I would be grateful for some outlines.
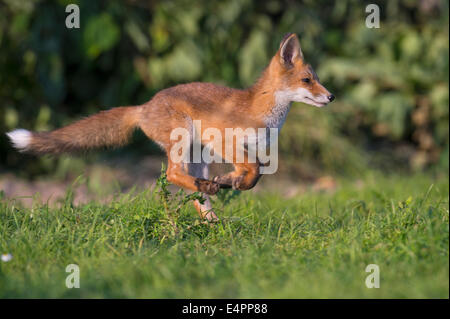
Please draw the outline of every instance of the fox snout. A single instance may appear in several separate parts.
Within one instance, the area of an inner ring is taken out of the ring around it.
[[[334,94],[333,94],[326,89],[323,85],[319,84],[323,89],[324,92],[322,94],[326,97],[324,98],[328,101],[326,102],[329,103],[333,101],[334,101],[335,97]]]
[[[314,96],[312,100],[320,104],[327,104],[331,102],[335,99],[335,96],[333,94],[329,93],[330,94],[324,94],[312,95]]]
[[[311,96],[306,95],[306,99],[314,103],[308,103],[319,107],[327,105],[327,104],[332,102],[335,98],[334,94],[333,94],[327,90],[324,86],[317,81],[311,91],[310,89]]]
[[[313,102],[314,100],[316,103],[326,105],[329,103],[331,103],[335,98],[335,97],[332,93],[328,92],[327,93],[314,96]],[[323,105],[319,105],[321,106]]]

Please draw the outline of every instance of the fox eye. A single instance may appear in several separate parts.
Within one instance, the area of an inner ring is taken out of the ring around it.
[[[311,82],[310,78],[303,78],[302,81],[306,83],[310,83]]]

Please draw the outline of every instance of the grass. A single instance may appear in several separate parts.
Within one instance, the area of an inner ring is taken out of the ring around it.
[[[25,209],[13,200],[0,199],[0,252],[13,254],[12,261],[0,263],[0,298],[28,297],[136,298],[449,298],[449,193],[447,176],[436,179],[426,175],[404,176],[383,176],[370,174],[358,182],[341,180],[335,193],[308,192],[289,200],[273,193],[264,194],[224,192],[214,202],[222,222],[212,226],[201,223],[190,203],[185,203],[184,194],[167,194],[164,179],[160,179],[159,188],[141,193],[120,195],[110,204],[102,205],[95,202],[79,206],[72,205],[70,191],[59,209],[37,204],[31,209]],[[67,264],[77,264],[80,268],[80,289],[68,289],[65,285]],[[368,289],[365,285],[367,264],[377,264],[380,268],[380,288]]]

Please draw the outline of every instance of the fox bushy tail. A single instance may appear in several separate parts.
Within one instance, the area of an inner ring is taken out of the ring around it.
[[[33,132],[23,129],[17,129],[8,133],[7,134],[15,147],[21,151],[37,154],[57,154],[67,152],[76,152],[101,147],[120,146],[126,144],[131,136],[134,129],[138,126],[140,106],[130,106],[128,107],[119,107],[97,113],[67,126],[48,132]]]

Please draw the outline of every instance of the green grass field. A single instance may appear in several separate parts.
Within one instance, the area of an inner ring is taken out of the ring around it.
[[[9,262],[0,262],[0,298],[70,297],[99,298],[284,298],[449,298],[449,195],[448,176],[432,177],[425,175],[383,177],[374,173],[364,177],[358,182],[341,180],[335,193],[307,192],[289,200],[273,193],[223,193],[214,202],[222,222],[213,226],[200,223],[191,204],[184,205],[183,198],[173,199],[154,190],[141,193],[119,195],[111,204],[103,205],[94,202],[88,205],[72,206],[70,193],[58,209],[37,204],[33,209],[22,208],[16,201],[0,199],[0,252],[14,255]],[[68,289],[65,285],[67,264],[77,264],[80,268],[80,289]],[[365,284],[367,264],[377,264],[380,268],[380,288],[368,289]]]

